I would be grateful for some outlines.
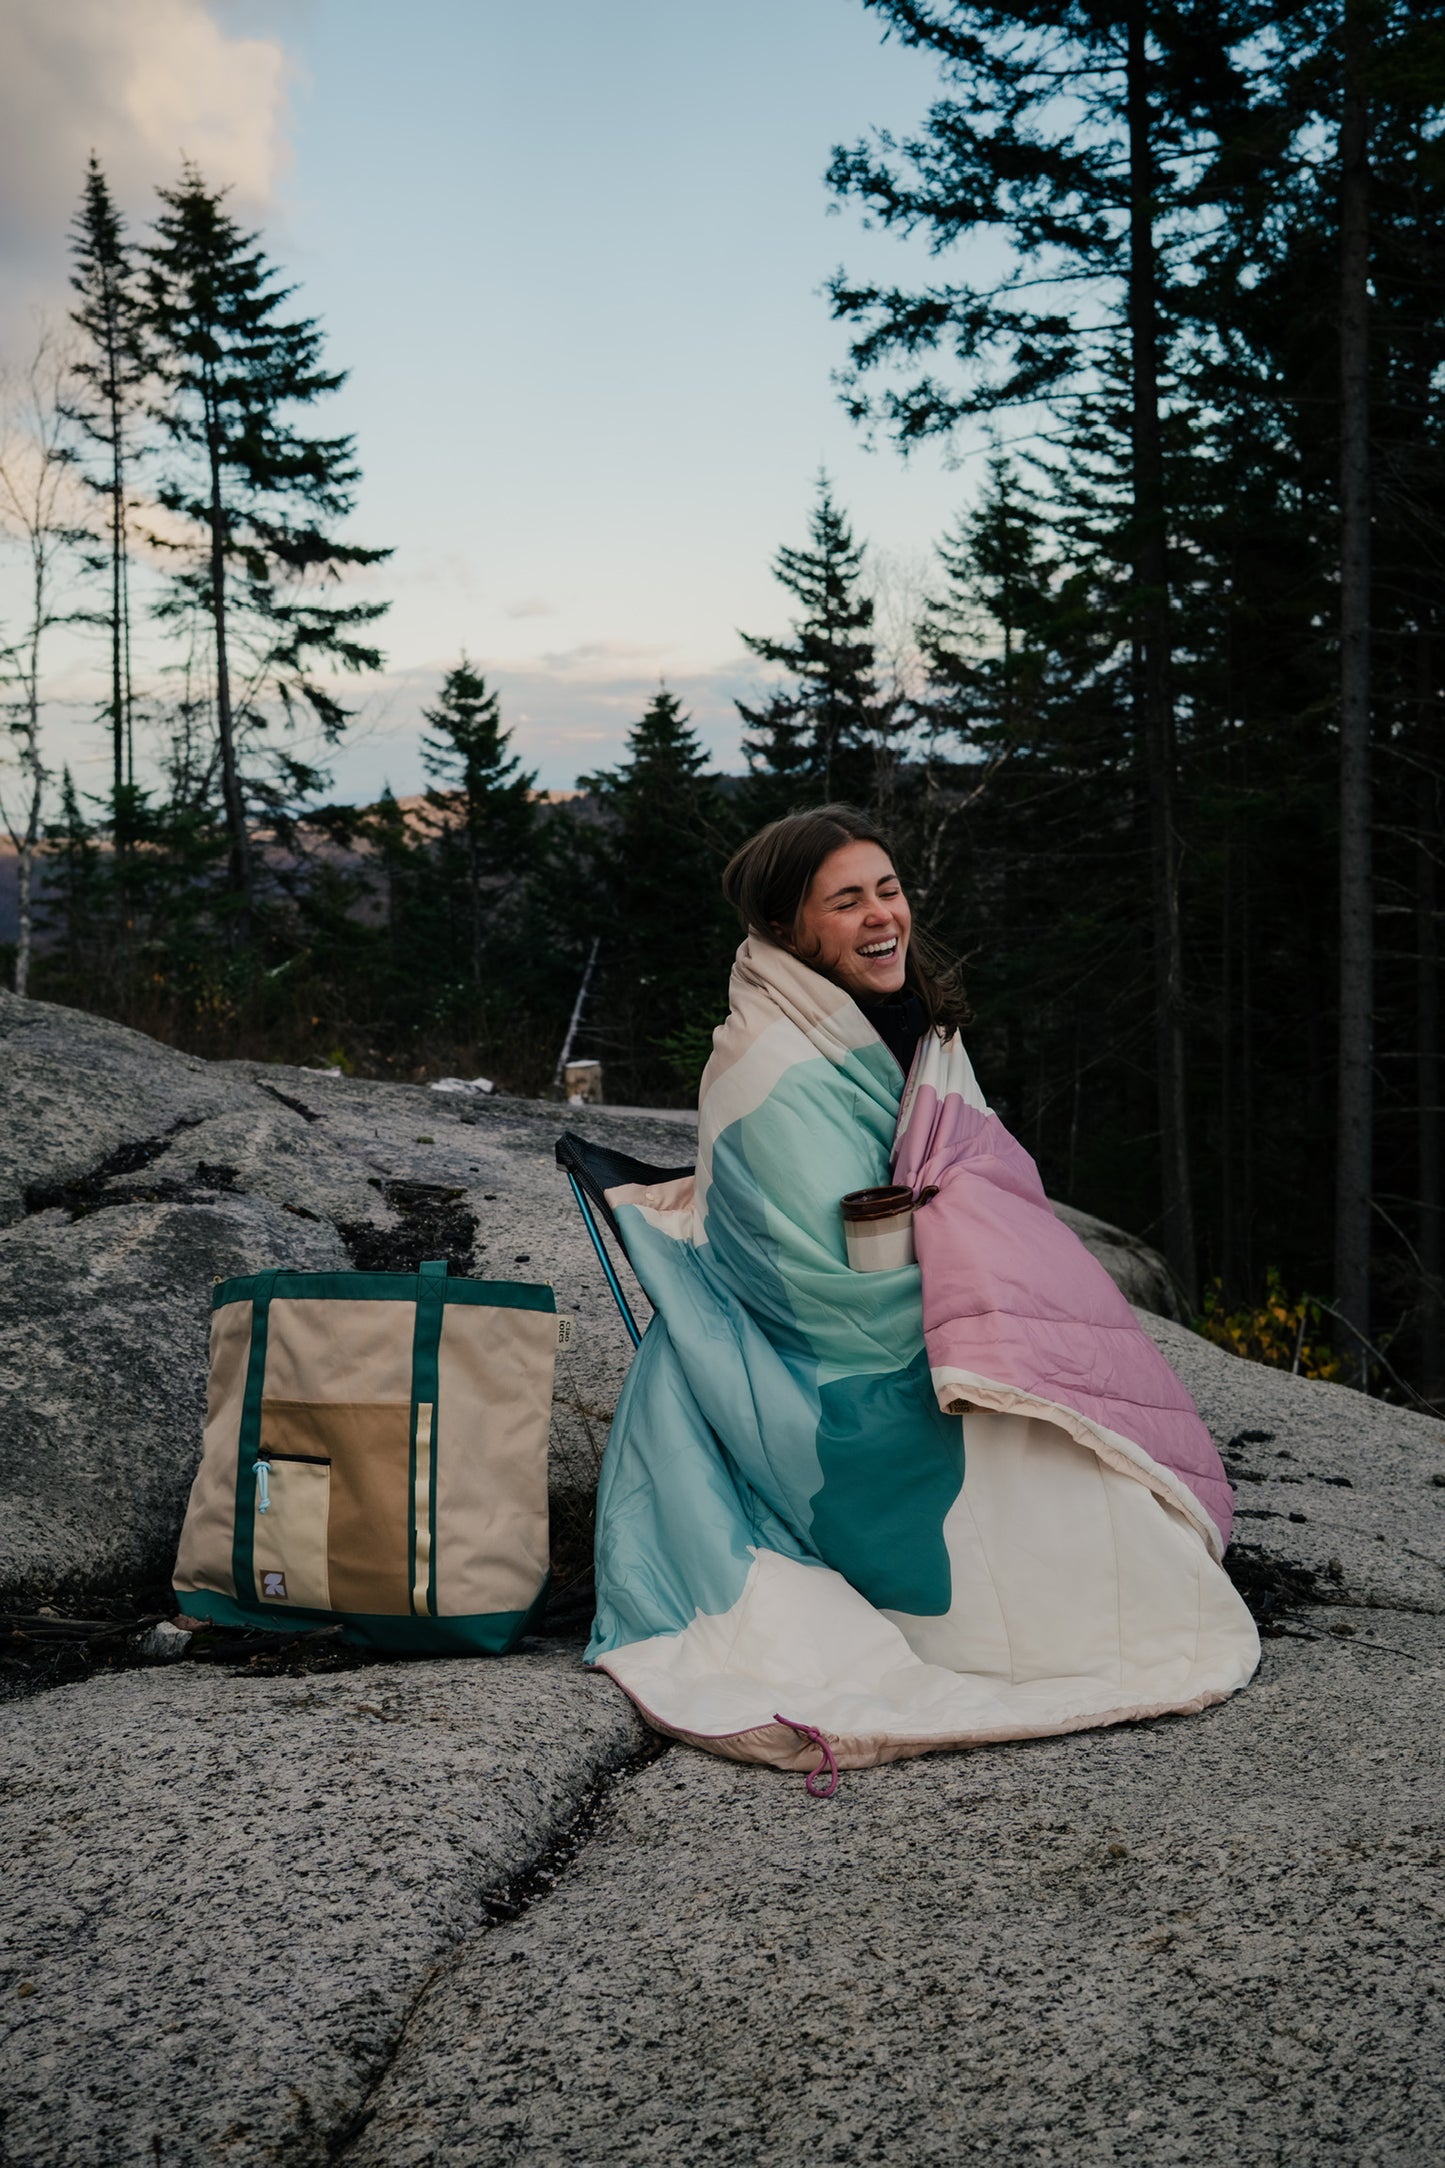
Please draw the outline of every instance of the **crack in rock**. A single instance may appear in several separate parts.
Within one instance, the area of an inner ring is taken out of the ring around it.
[[[28,1186],[23,1192],[23,1209],[27,1216],[59,1208],[66,1211],[72,1222],[102,1210],[133,1203],[195,1201],[182,1193],[198,1186],[164,1180],[149,1185],[126,1182],[123,1178],[140,1173],[164,1153],[176,1136],[201,1125],[203,1116],[184,1114],[159,1136],[122,1144],[86,1173],[56,1182]],[[235,1189],[235,1169],[212,1168],[204,1170],[212,1177],[210,1188]]]
[[[401,2017],[390,2046],[379,2063],[358,2106],[328,2139],[327,2159],[341,2163],[370,2125],[378,2096],[434,1990],[481,1935],[518,1920],[557,1888],[595,1837],[614,1793],[623,1783],[673,1750],[672,1740],[653,1735],[593,1781],[569,1819],[530,1865],[504,1883],[482,1893],[478,1902],[483,1921],[478,1929],[464,1935],[430,1968]]]
[[[275,1086],[253,1078],[258,1090],[266,1094],[310,1124],[322,1121],[324,1117],[294,1097]]]

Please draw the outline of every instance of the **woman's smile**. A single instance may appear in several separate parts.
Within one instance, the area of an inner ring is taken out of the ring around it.
[[[853,996],[875,1000],[903,989],[912,914],[888,854],[876,843],[856,839],[831,852],[815,874],[799,916],[796,946],[801,959],[831,977]]]

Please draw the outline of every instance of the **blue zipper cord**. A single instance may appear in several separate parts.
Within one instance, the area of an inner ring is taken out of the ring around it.
[[[270,1508],[270,1490],[269,1463],[263,1459],[258,1459],[255,1466],[257,1489],[256,1507],[259,1513],[267,1513]]]
[[[571,1187],[594,1247],[634,1348],[639,1346],[642,1335],[620,1284],[596,1223],[590,1204],[571,1170],[565,1170]]]

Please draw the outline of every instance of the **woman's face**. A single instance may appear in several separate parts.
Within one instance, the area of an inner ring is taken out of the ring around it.
[[[855,840],[837,848],[825,859],[815,875],[801,910],[796,946],[805,961],[833,979],[851,995],[873,999],[902,990],[912,916],[887,853],[874,842]]]

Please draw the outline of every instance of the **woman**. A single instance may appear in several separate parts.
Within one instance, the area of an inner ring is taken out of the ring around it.
[[[835,1766],[1205,1707],[1248,1681],[1259,1656],[1253,1622],[1220,1567],[1233,1501],[1216,1451],[1185,1392],[1104,1272],[1049,1209],[1032,1162],[985,1107],[959,1039],[962,993],[916,932],[885,838],[852,808],[832,805],[772,824],[735,855],[723,883],[747,930],[700,1093],[698,1168],[687,1181],[609,1192],[631,1259],[656,1311],[622,1393],[598,1495],[597,1619],[588,1656],[622,1685],[656,1727],[728,1756],[835,1775]],[[913,1192],[917,1262],[874,1271],[849,1267],[840,1199],[891,1182]]]

